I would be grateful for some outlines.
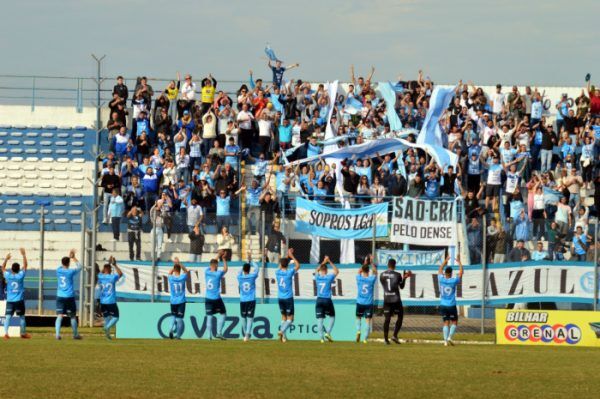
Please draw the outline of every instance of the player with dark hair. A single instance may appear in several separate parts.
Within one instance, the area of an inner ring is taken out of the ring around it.
[[[373,314],[374,298],[374,287],[376,282],[377,272],[376,264],[372,260],[372,256],[368,255],[365,259],[363,265],[359,269],[356,277],[357,287],[356,312],[356,325],[357,329],[356,338],[356,342],[360,342],[362,330],[362,318],[365,318],[365,325],[366,329],[363,335],[363,343],[367,343],[368,338],[370,331],[370,325]],[[370,266],[372,270],[371,275],[369,272]]]
[[[104,330],[107,339],[112,339],[110,332],[111,328],[116,325],[119,319],[119,310],[116,301],[116,284],[123,274],[120,268],[117,266],[115,258],[111,256],[109,259],[109,263],[105,264],[101,273],[99,273],[97,278],[100,291],[100,307],[104,320]],[[114,266],[115,273],[111,270]]]
[[[253,321],[255,313],[256,303],[256,281],[258,277],[259,270],[257,265],[251,260],[251,254],[248,250],[248,263],[243,264],[242,268],[237,277],[239,285],[240,297],[240,309],[242,321],[242,333],[244,342],[247,342],[251,338]]]
[[[26,333],[25,307],[24,296],[24,280],[28,265],[25,249],[20,247],[20,252],[23,259],[23,267],[21,268],[20,264],[16,262],[11,265],[11,270],[7,272],[6,267],[8,262],[11,258],[11,253],[7,254],[2,265],[2,273],[6,281],[6,293],[7,297],[4,327],[5,334],[3,339],[9,339],[9,327],[12,316],[16,314],[20,319],[20,334],[21,338],[28,339],[32,337]]]
[[[207,321],[207,328],[209,335],[209,339],[213,339],[212,328],[213,319],[217,313],[217,330],[214,338],[225,340],[222,333],[226,316],[226,308],[221,296],[221,280],[228,270],[225,250],[220,250],[218,254],[218,258],[210,261],[209,267],[205,269],[206,292],[205,305]],[[219,259],[223,260],[223,270],[218,270],[219,264]]]
[[[446,267],[450,258],[448,255],[440,266],[438,272],[438,280],[440,292],[440,312],[442,316],[444,325],[443,328],[444,346],[454,345],[452,339],[457,327],[458,315],[456,304],[456,288],[461,281],[463,273],[463,266],[459,256],[456,257],[456,260],[459,265],[458,277],[452,277],[453,270],[450,266]]]
[[[324,343],[326,338],[329,342],[333,342],[331,334],[335,321],[335,310],[332,298],[332,292],[331,288],[336,276],[339,274],[339,270],[334,263],[331,262],[330,258],[326,255],[321,263],[316,268],[314,277],[317,293],[316,305],[315,310],[318,323],[318,332],[321,337],[321,343]],[[329,318],[329,324],[327,328],[323,328],[324,320],[327,315]],[[333,269],[333,273],[328,273],[328,263]]]
[[[286,333],[287,329],[291,326],[294,320],[294,315],[295,311],[294,306],[293,278],[300,268],[300,264],[294,256],[294,250],[290,247],[288,250],[287,257],[280,259],[279,266],[275,274],[278,290],[278,301],[282,318],[282,322],[279,328],[279,339],[283,342],[287,341]],[[290,262],[294,262],[294,268],[289,268]]]
[[[407,278],[411,277],[412,273],[406,271],[402,274],[395,271],[396,263],[395,259],[388,259],[388,269],[381,273],[380,278],[380,282],[383,286],[384,296],[383,313],[384,311],[384,340],[386,345],[390,345],[389,336],[390,321],[393,315],[397,315],[392,341],[397,344],[400,344],[398,337],[403,321],[403,307],[399,290],[404,288]]]
[[[79,340],[81,337],[78,332],[78,324],[76,316],[77,311],[75,298],[74,283],[74,277],[81,271],[82,267],[76,258],[74,248],[68,256],[61,259],[61,264],[57,270],[57,287],[56,310],[57,316],[55,324],[56,339],[61,340],[60,330],[62,324],[62,320],[65,315],[69,317],[73,334],[73,339]],[[75,268],[70,268],[71,262],[75,263]]]
[[[173,266],[169,273],[168,277],[170,296],[170,303],[172,319],[172,323],[169,334],[169,338],[173,339],[175,334],[175,339],[181,339],[184,328],[184,324],[183,320],[185,315],[186,305],[186,281],[188,277],[188,269],[180,263],[179,258],[175,257]]]

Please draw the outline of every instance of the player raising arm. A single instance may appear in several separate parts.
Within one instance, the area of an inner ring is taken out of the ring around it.
[[[75,251],[73,248],[68,256],[61,259],[61,264],[57,270],[57,291],[56,308],[57,318],[55,323],[56,339],[61,340],[60,332],[62,320],[65,315],[69,317],[73,334],[73,339],[79,340],[81,337],[78,333],[78,325],[76,315],[77,311],[75,299],[74,284],[74,278],[81,270],[81,265],[78,261],[75,255]],[[75,265],[75,268],[69,268],[72,261]]]
[[[170,303],[172,319],[172,323],[169,334],[169,338],[173,339],[175,334],[175,339],[181,339],[184,328],[184,324],[183,320],[185,315],[186,305],[186,281],[188,277],[188,271],[186,267],[180,263],[179,258],[175,257],[173,266],[169,273],[168,278],[170,294]]]
[[[205,301],[205,305],[207,321],[207,329],[209,333],[209,339],[213,339],[213,333],[212,326],[214,315],[218,313],[217,324],[217,329],[214,337],[225,341],[225,338],[221,335],[226,317],[226,310],[225,305],[221,297],[221,280],[228,270],[226,255],[222,250],[218,252],[218,258],[210,261],[209,267],[205,269],[206,296]],[[223,266],[222,270],[218,270],[219,264],[219,259],[223,259]]]
[[[15,313],[20,319],[20,334],[21,338],[28,339],[32,337],[26,333],[25,309],[24,294],[24,280],[28,265],[25,249],[21,247],[20,251],[23,261],[23,267],[21,268],[20,264],[16,262],[11,265],[11,270],[7,272],[6,267],[8,262],[11,258],[11,253],[7,254],[2,265],[2,272],[6,281],[6,291],[7,297],[5,317],[4,328],[5,332],[4,339],[9,339],[9,329],[11,318]]]
[[[463,273],[463,266],[459,256],[456,257],[456,260],[459,265],[458,277],[452,277],[453,271],[452,267],[446,266],[450,258],[448,255],[440,266],[438,272],[438,278],[440,293],[440,312],[442,316],[444,325],[443,328],[444,344],[445,346],[454,345],[452,339],[457,327],[458,315],[456,304],[456,287],[461,281]]]
[[[318,332],[321,337],[321,343],[324,343],[326,338],[329,342],[333,342],[331,334],[335,321],[335,311],[332,296],[331,288],[336,276],[340,273],[335,264],[331,262],[330,258],[326,255],[321,264],[319,264],[315,270],[315,274],[314,279],[316,284],[317,294],[316,306],[315,310],[318,323]],[[328,328],[324,329],[323,324],[326,316],[330,316]],[[328,264],[333,268],[333,273],[328,273]]]
[[[300,267],[300,264],[294,256],[294,250],[291,248],[288,249],[287,257],[281,259],[279,263],[279,267],[275,274],[278,288],[278,301],[282,318],[282,322],[279,328],[278,334],[281,341],[285,342],[287,341],[286,332],[293,322],[294,318],[294,304],[293,279]],[[291,268],[289,266],[292,261],[295,267]]]
[[[98,274],[98,285],[100,289],[100,306],[104,321],[104,331],[107,339],[112,339],[110,332],[111,328],[116,325],[119,319],[119,311],[116,300],[116,284],[123,274],[120,268],[117,266],[115,258],[111,256],[108,263],[103,266],[102,272]],[[115,270],[113,274],[113,266]]]
[[[356,312],[356,325],[357,329],[356,338],[356,343],[360,342],[362,329],[362,318],[365,318],[365,331],[363,335],[363,343],[367,343],[370,331],[370,325],[373,314],[374,296],[374,287],[376,282],[377,272],[377,268],[375,264],[372,260],[372,256],[368,255],[365,259],[363,265],[359,269],[356,277],[357,287]]]
[[[384,292],[384,303],[383,307],[384,317],[384,341],[386,345],[390,344],[388,338],[391,319],[393,315],[397,315],[392,341],[397,344],[400,344],[398,337],[403,321],[403,306],[399,290],[404,288],[407,279],[412,275],[410,271],[401,274],[395,271],[396,263],[396,259],[388,259],[388,269],[381,273],[380,279]]]
[[[249,250],[247,254],[248,263],[245,263],[242,268],[237,277],[239,285],[240,297],[240,309],[242,321],[242,334],[245,343],[251,338],[253,321],[256,305],[256,280],[258,277],[259,270],[258,265],[251,260],[251,253]]]

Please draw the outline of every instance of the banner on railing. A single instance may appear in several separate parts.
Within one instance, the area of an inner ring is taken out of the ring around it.
[[[428,200],[405,197],[398,197],[393,200],[393,210],[390,234],[390,241],[415,245],[432,246],[451,246],[457,244],[457,220],[456,201],[448,200]]]
[[[397,267],[404,266],[411,266],[411,267],[423,265],[440,265],[444,260],[445,250],[426,251],[410,250],[395,250],[379,249],[376,253],[376,262],[378,266],[385,267],[390,259],[395,259]]]
[[[374,234],[378,237],[384,237],[388,235],[387,211],[388,207],[387,203],[376,204],[362,207],[349,209],[328,207],[313,201],[298,196],[296,203],[296,231],[299,232],[326,238],[339,239],[357,239],[372,238]]]
[[[576,262],[541,262],[493,264],[488,266],[487,275],[486,304],[500,304],[530,302],[566,302],[593,303],[594,272],[592,263]],[[413,274],[402,291],[404,305],[418,305],[429,306],[439,304],[439,288],[437,274],[438,266],[433,265],[414,268],[404,267],[398,271],[411,270]],[[152,291],[152,267],[149,263],[123,262],[119,264],[124,274],[117,284],[117,293],[119,297],[137,299],[150,299]],[[463,305],[480,304],[482,299],[482,270],[480,265],[466,265],[462,281],[457,288],[457,303]],[[332,292],[334,301],[349,302],[354,303],[357,293],[356,276],[360,265],[339,265],[340,273],[336,278]],[[301,301],[314,301],[316,297],[316,286],[313,279],[315,266],[303,264],[294,279],[294,296]],[[202,301],[205,293],[205,284],[204,271],[207,265],[186,265],[190,271],[190,277],[186,283],[188,300],[192,302]],[[262,297],[263,291],[265,299],[277,299],[277,283],[275,277],[277,265],[268,263],[257,282],[257,297]],[[228,272],[224,277],[221,292],[224,300],[237,301],[239,297],[237,274],[241,271],[242,262],[232,262]],[[155,298],[159,300],[169,300],[168,275],[171,265],[159,265],[156,270],[155,289]],[[374,296],[382,301],[382,293],[378,283]],[[382,272],[386,267],[379,267],[378,271]]]

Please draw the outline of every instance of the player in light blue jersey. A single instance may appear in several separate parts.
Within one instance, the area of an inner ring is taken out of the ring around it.
[[[120,268],[117,266],[115,258],[111,256],[108,263],[103,266],[103,271],[97,275],[97,283],[99,288],[100,302],[100,309],[103,315],[104,321],[104,328],[106,339],[112,339],[110,332],[111,328],[116,325],[119,319],[119,311],[116,300],[116,284],[123,274]],[[115,273],[111,270],[114,266]]]
[[[459,256],[456,257],[456,260],[459,265],[458,277],[452,277],[453,270],[451,266],[446,267],[450,258],[448,255],[440,266],[438,272],[438,279],[440,294],[440,312],[442,316],[444,325],[443,328],[444,346],[454,345],[452,339],[457,327],[458,315],[456,304],[456,290],[461,281],[463,273],[463,266]]]
[[[7,254],[2,265],[2,272],[6,282],[6,306],[4,328],[5,334],[3,339],[10,339],[8,334],[11,318],[16,314],[20,319],[20,338],[27,339],[31,338],[30,334],[26,333],[25,309],[24,294],[24,281],[28,265],[25,249],[20,247],[20,251],[23,261],[23,267],[21,268],[20,264],[16,262],[11,265],[11,270],[7,272],[6,267],[8,262],[11,258],[11,253]]]
[[[335,264],[333,264],[328,256],[325,256],[321,264],[316,267],[314,277],[317,296],[316,303],[316,316],[318,323],[318,332],[321,337],[321,343],[324,343],[326,338],[329,342],[333,342],[331,334],[335,321],[335,310],[332,298],[332,285],[339,271]],[[327,328],[324,328],[324,320],[327,315],[329,318],[329,324]],[[333,273],[328,273],[328,263],[333,269]]]
[[[297,273],[300,267],[300,264],[294,256],[294,250],[291,248],[288,249],[287,257],[280,259],[279,266],[275,274],[278,291],[278,301],[282,318],[282,322],[279,328],[278,334],[281,342],[286,342],[287,340],[286,332],[293,323],[295,310],[294,307],[294,291],[293,283],[294,277]],[[291,268],[289,266],[292,261],[295,267]]]
[[[57,270],[57,289],[56,310],[57,316],[55,324],[56,340],[62,340],[60,332],[62,321],[64,316],[69,316],[74,339],[79,340],[81,337],[78,332],[78,325],[76,315],[77,311],[75,298],[74,283],[74,278],[78,275],[81,270],[81,265],[76,258],[74,248],[68,256],[61,259],[61,264]],[[75,268],[70,268],[71,262],[75,263]]]
[[[259,270],[258,266],[251,259],[251,254],[249,251],[247,255],[249,263],[245,263],[242,268],[237,277],[239,285],[240,297],[240,309],[242,321],[242,334],[245,343],[251,338],[253,321],[255,313],[256,303],[256,281],[258,277]]]
[[[372,256],[368,255],[359,269],[356,278],[357,287],[356,310],[356,328],[357,326],[356,340],[357,344],[361,340],[362,326],[362,318],[365,318],[365,331],[363,335],[363,343],[367,343],[371,327],[371,320],[373,315],[374,299],[374,287],[377,280],[377,268],[375,263],[373,263]],[[370,274],[370,267],[372,272]]]
[[[184,329],[184,324],[183,320],[185,315],[186,303],[186,283],[188,276],[188,271],[186,267],[180,263],[179,259],[175,256],[173,266],[169,273],[168,277],[170,296],[170,304],[172,319],[172,324],[169,333],[169,338],[181,339]]]
[[[221,280],[228,270],[228,267],[225,252],[221,250],[218,254],[218,258],[210,261],[209,267],[205,269],[205,280],[206,286],[205,305],[207,321],[207,328],[209,335],[209,339],[213,339],[213,333],[212,326],[215,315],[218,314],[217,321],[217,329],[214,338],[225,340],[222,334],[223,327],[226,317],[226,308],[221,296]],[[218,259],[222,259],[223,263],[223,269],[218,271],[219,263]]]

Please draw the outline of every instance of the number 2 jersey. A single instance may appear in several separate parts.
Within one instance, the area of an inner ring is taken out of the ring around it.
[[[115,287],[116,283],[120,278],[118,274],[114,273],[107,274],[101,273],[97,277],[100,288],[100,304],[116,304],[116,291]]]
[[[384,294],[384,303],[396,303],[401,302],[400,289],[404,289],[405,282],[400,273],[389,269],[380,274],[380,281],[382,285]]]

